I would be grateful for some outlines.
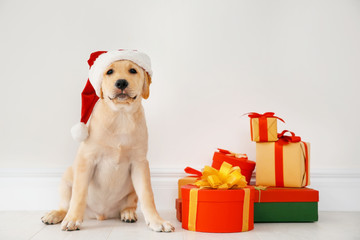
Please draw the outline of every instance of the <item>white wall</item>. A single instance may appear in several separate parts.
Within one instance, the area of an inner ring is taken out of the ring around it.
[[[87,58],[91,51],[123,48],[138,49],[149,54],[152,59],[154,74],[150,97],[144,104],[146,111],[150,137],[149,159],[153,168],[182,168],[188,165],[198,167],[211,163],[212,154],[217,146],[248,154],[251,159],[255,159],[255,144],[250,141],[248,119],[241,114],[251,111],[274,111],[286,120],[286,125],[280,124],[280,129],[289,129],[294,131],[312,144],[311,168],[342,168],[360,170],[359,150],[360,64],[360,1],[354,1],[204,1],[93,1],[19,1],[1,0],[0,5],[0,79],[1,83],[0,106],[0,168],[63,168],[72,163],[78,145],[72,139],[68,130],[80,119],[80,94],[87,78]]]

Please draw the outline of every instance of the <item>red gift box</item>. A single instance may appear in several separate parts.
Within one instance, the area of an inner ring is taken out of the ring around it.
[[[203,232],[239,232],[252,230],[254,227],[254,187],[248,186],[244,188],[223,190],[215,189],[200,189],[192,185],[186,185],[181,188],[182,194],[182,227],[187,230]]]
[[[313,222],[318,220],[318,210],[319,192],[316,190],[308,188],[295,188],[255,187],[256,191],[255,190],[254,209],[254,222]]]
[[[318,202],[319,200],[319,192],[316,190],[309,188],[283,188],[271,187],[267,187],[263,189],[260,188],[255,191],[255,202],[311,202]]]
[[[251,179],[252,173],[254,169],[256,164],[254,161],[248,160],[246,154],[236,154],[224,149],[217,149],[220,151],[214,153],[212,167],[216,169],[220,169],[221,166],[224,161],[234,166],[239,166],[241,170],[241,174],[245,176],[248,183],[249,184]]]
[[[182,222],[182,199],[178,199],[180,198],[176,199],[176,205],[175,203],[176,211],[176,217],[178,220],[178,221]]]

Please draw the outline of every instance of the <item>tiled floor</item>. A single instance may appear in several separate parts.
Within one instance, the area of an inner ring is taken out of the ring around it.
[[[268,239],[281,240],[304,239],[345,240],[360,239],[360,212],[320,212],[319,222],[313,223],[269,223],[255,224],[255,229],[249,232],[239,233],[224,234],[202,233],[183,230],[180,223],[176,220],[174,211],[168,211],[164,212],[160,212],[164,218],[171,221],[177,229],[174,233],[161,233],[153,232],[146,228],[143,217],[140,214],[138,223],[124,223],[119,220],[107,220],[103,221],[87,220],[84,222],[80,231],[66,232],[60,230],[60,225],[45,225],[39,220],[44,212],[0,212],[0,240],[20,240],[24,239],[41,240],[73,239],[98,240],[106,239],[127,240],[150,240],[154,239],[185,240],[234,240],[239,239],[243,240],[252,239],[257,239],[261,240]]]

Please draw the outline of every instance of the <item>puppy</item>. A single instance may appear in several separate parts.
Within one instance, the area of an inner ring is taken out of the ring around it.
[[[137,202],[139,197],[141,207],[146,223],[150,229],[160,232],[171,232],[175,229],[169,222],[162,219],[157,212],[154,201],[150,178],[149,165],[147,158],[148,142],[148,135],[144,112],[141,101],[149,97],[149,87],[151,79],[148,73],[140,66],[129,60],[118,60],[108,66],[102,74],[101,95],[93,110],[89,126],[89,137],[80,144],[74,164],[66,170],[62,178],[60,189],[60,210],[54,210],[44,215],[41,219],[46,224],[56,224],[62,222],[61,226],[62,230],[78,230],[83,220],[84,216],[101,220],[119,217],[125,222],[137,222],[136,214]]]

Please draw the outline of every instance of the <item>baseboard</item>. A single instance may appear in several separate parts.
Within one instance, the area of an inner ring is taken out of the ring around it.
[[[61,176],[65,169],[0,169],[0,191],[1,195],[0,202],[0,211],[9,210],[46,210],[56,208],[58,203],[58,188]],[[320,191],[319,211],[360,211],[360,171],[351,169],[313,169],[311,172],[311,187]],[[160,209],[174,209],[175,199],[177,196],[177,180],[181,177],[185,176],[183,169],[173,168],[155,168],[151,170],[152,185],[154,191],[156,206]]]

